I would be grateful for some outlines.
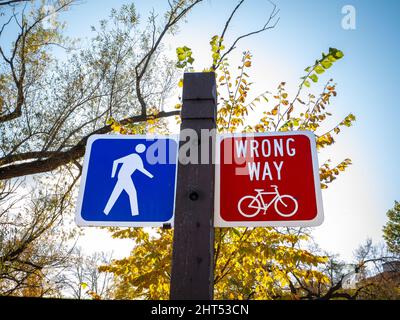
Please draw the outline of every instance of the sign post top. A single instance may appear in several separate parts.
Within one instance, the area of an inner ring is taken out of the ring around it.
[[[182,100],[211,100],[216,101],[216,87],[215,72],[194,72],[192,73],[184,73],[184,82]]]

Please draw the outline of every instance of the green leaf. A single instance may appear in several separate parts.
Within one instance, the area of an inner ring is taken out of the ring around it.
[[[115,122],[114,118],[109,118],[106,123],[107,125],[111,125]]]
[[[327,58],[331,63],[332,61],[332,63],[337,61],[337,60],[333,55],[329,55]]]
[[[317,74],[322,74],[326,71],[325,70],[321,65],[319,65],[314,68],[316,69],[314,69]]]
[[[332,63],[327,59],[326,59],[322,61],[321,64],[325,69],[329,69],[332,65]]]
[[[308,77],[315,83],[319,82],[318,81],[318,76],[315,74],[313,74]]]
[[[309,81],[304,81],[304,85],[309,88],[310,86],[310,85]]]
[[[339,50],[335,53],[335,57],[338,59],[340,59],[344,57],[344,55],[342,51]]]
[[[235,228],[232,228],[232,230],[235,234],[236,235],[239,237],[241,236],[240,232]]]

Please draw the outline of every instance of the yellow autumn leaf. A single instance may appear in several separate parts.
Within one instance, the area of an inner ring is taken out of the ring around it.
[[[246,61],[244,64],[245,67],[250,67],[251,65],[251,61]]]

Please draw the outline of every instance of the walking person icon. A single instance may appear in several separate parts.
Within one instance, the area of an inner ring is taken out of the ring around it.
[[[144,168],[143,162],[139,154],[143,153],[146,149],[145,144],[138,144],[135,149],[136,153],[133,153],[127,156],[117,159],[113,162],[113,166],[112,170],[111,177],[114,178],[118,168],[118,164],[122,164],[120,169],[118,175],[117,181],[112,192],[104,209],[104,214],[108,215],[117,200],[123,191],[127,193],[129,198],[131,211],[131,215],[135,216],[139,215],[138,202],[137,197],[137,193],[136,188],[131,176],[137,170],[141,172],[150,178],[154,178],[152,174]]]

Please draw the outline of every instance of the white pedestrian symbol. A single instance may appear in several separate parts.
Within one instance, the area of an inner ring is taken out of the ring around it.
[[[154,178],[152,174],[144,168],[143,162],[139,154],[143,153],[146,149],[145,144],[138,144],[135,149],[136,153],[134,153],[116,160],[114,161],[112,171],[111,177],[114,178],[119,164],[122,164],[118,174],[118,179],[106,205],[104,211],[107,216],[122,192],[124,191],[128,194],[130,203],[132,217],[139,215],[137,193],[135,186],[132,180],[131,175],[137,170],[141,172],[150,178]]]

